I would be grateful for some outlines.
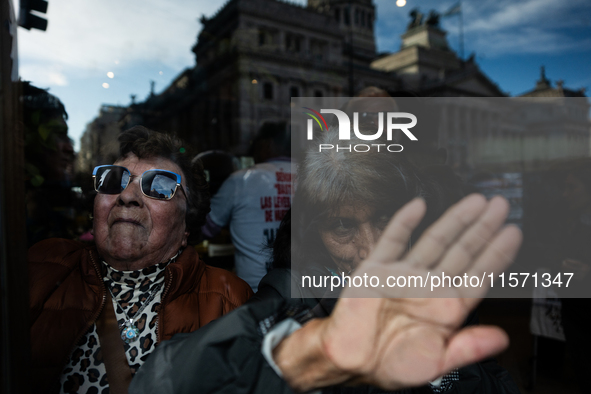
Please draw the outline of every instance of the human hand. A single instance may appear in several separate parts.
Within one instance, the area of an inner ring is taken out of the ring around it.
[[[504,349],[508,344],[508,338],[500,328],[483,326],[460,329],[461,324],[487,290],[486,282],[482,287],[437,288],[432,293],[429,287],[423,289],[392,287],[346,287],[331,316],[313,321],[283,341],[275,351],[275,359],[289,384],[296,389],[303,391],[334,384],[351,383],[371,384],[390,390],[421,385],[456,368],[484,359]],[[415,275],[425,277],[428,271],[452,276],[466,273],[470,276],[502,272],[511,262],[521,244],[521,231],[514,226],[502,227],[509,208],[505,198],[497,197],[488,202],[481,195],[471,195],[452,207],[433,225],[423,235],[410,251],[406,252],[408,240],[426,211],[425,202],[417,198],[399,210],[385,230],[372,253],[351,275],[378,276],[383,284],[388,276]]]

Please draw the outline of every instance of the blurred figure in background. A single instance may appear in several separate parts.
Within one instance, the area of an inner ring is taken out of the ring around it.
[[[200,159],[203,166],[209,186],[210,195],[213,196],[217,193],[222,185],[232,173],[236,171],[240,168],[238,159],[233,155],[227,152],[219,150],[213,150],[199,153],[194,160]]]
[[[209,191],[211,196],[215,196],[224,182],[228,179],[229,176],[240,168],[240,162],[237,157],[227,152],[219,150],[212,150],[198,154],[193,161],[200,160],[203,166],[207,181],[209,185]],[[226,269],[230,271],[234,271],[234,259],[235,249],[231,239],[229,228],[225,225],[214,237],[204,240],[196,247],[199,254],[206,264],[216,267]]]
[[[75,156],[72,142],[68,135],[68,127],[66,123],[68,116],[63,103],[55,96],[26,82],[23,85],[23,120],[25,135],[26,205],[27,221],[27,240],[29,246],[41,240],[53,237],[71,238],[75,236],[74,220],[75,212],[75,199],[71,189],[72,185],[71,181]]]
[[[277,121],[264,123],[252,143],[251,152],[256,164],[251,168],[236,172],[227,179],[212,199],[210,212],[203,230],[204,235],[208,238],[215,236],[224,226],[229,225],[233,243],[236,248],[235,259],[236,273],[256,291],[260,280],[268,271],[269,252],[264,246],[272,244],[281,221],[291,205],[292,185],[292,174],[295,169],[290,160],[290,134],[287,122]]]

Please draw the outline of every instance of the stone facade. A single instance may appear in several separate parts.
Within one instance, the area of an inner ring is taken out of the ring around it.
[[[585,89],[574,90],[566,88],[561,80],[556,81],[555,88],[545,74],[545,69],[542,65],[539,78],[534,89],[520,95],[524,104],[532,101],[545,103],[547,110],[543,111],[538,109],[537,112],[528,114],[532,120],[532,127],[526,135],[524,144],[526,147],[525,160],[531,162],[539,162],[544,158],[551,160],[564,160],[570,158],[588,157],[590,153],[591,135],[591,127],[589,119],[590,104],[585,94]],[[533,150],[536,145],[539,149]],[[557,130],[561,130],[560,134]]]
[[[440,29],[438,25],[424,24],[410,26],[402,36],[401,47],[399,51],[376,59],[370,64],[373,69],[397,74],[400,79],[404,89],[420,93],[426,96],[459,97],[502,97],[507,95],[481,71],[474,60],[474,55],[464,61],[457,56],[449,47],[446,37],[446,32]]]
[[[375,8],[372,2],[367,0],[336,1],[331,0],[311,1],[307,7],[275,0],[231,0],[210,18],[202,18],[203,27],[193,48],[196,58],[196,67],[188,70],[162,93],[133,109],[147,126],[175,133],[196,144],[200,150],[215,149],[226,149],[238,154],[244,154],[257,130],[264,121],[275,119],[290,119],[290,97],[308,97],[347,96],[368,86],[377,86],[390,91],[400,90],[400,82],[394,74],[373,69],[369,65],[376,55],[374,32]],[[182,122],[187,118],[194,118],[189,122]]]

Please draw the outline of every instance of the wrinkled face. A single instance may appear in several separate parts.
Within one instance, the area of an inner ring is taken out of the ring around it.
[[[390,216],[378,214],[372,209],[367,206],[358,206],[346,205],[341,208],[321,225],[319,231],[320,237],[335,264],[339,267],[341,271],[346,273],[352,271],[362,261],[367,257],[379,238],[382,232],[389,220]]]
[[[577,178],[571,174],[569,174],[565,181],[565,188],[563,194],[563,196],[569,209],[576,211],[584,209],[591,203],[591,196],[584,183]]]
[[[114,195],[100,194],[96,196],[94,207],[94,234],[98,252],[105,261],[115,268],[121,270],[137,270],[166,261],[177,253],[180,248],[186,246],[188,234],[185,225],[186,203],[185,195],[178,189],[173,198],[167,201],[149,198],[142,194],[139,183],[140,174],[151,169],[161,169],[171,171],[181,175],[183,188],[187,186],[185,176],[177,165],[169,160],[161,158],[139,159],[130,153],[126,158],[113,163],[128,168],[133,176],[131,182],[122,193]]]

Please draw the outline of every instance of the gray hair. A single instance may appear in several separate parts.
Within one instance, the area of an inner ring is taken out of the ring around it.
[[[297,185],[293,203],[292,228],[292,254],[299,262],[330,261],[321,242],[318,231],[319,227],[343,206],[368,207],[377,215],[390,217],[407,202],[416,197],[421,197],[426,200],[428,209],[426,217],[414,234],[419,234],[454,202],[460,199],[463,193],[460,179],[447,167],[441,166],[420,169],[409,161],[403,151],[398,153],[374,149],[364,153],[340,149],[319,150],[319,144],[327,144],[345,146],[368,143],[353,136],[348,141],[339,141],[338,128],[332,127],[327,132],[320,135],[314,140],[313,148],[308,151],[298,170]],[[360,126],[360,131],[366,135],[376,131]],[[393,141],[377,140],[372,142],[389,145]]]

